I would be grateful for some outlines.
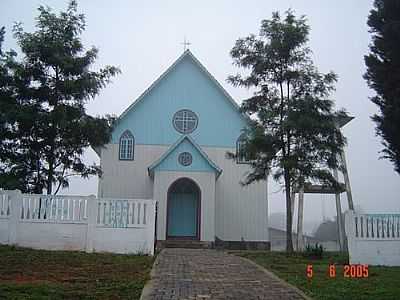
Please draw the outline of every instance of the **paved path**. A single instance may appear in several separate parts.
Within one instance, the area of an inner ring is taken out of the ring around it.
[[[285,283],[269,272],[251,262],[239,257],[227,254],[221,251],[211,250],[189,249],[164,249],[157,258],[152,271],[152,279],[146,286],[142,295],[142,300],[193,299],[237,299],[241,300],[260,299],[304,299],[301,292]]]

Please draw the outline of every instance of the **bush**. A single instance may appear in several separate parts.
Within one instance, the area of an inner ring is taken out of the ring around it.
[[[317,243],[314,245],[307,244],[309,245],[307,245],[303,254],[305,257],[321,259],[323,255],[323,250],[324,252],[322,245],[321,245]]]

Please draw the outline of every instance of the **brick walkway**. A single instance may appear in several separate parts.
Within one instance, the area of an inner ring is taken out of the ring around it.
[[[153,267],[152,274],[152,280],[146,286],[142,294],[142,300],[193,299],[237,299],[241,300],[260,299],[305,299],[301,292],[279,279],[269,272],[258,266],[242,258],[232,255],[227,254],[221,251],[193,249],[164,249],[159,255]]]

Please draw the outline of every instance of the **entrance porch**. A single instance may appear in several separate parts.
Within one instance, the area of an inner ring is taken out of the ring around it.
[[[214,243],[215,239],[215,174],[208,172],[190,172],[168,171],[154,172],[153,196],[158,202],[156,230],[156,239],[165,245],[165,241],[174,243],[183,241],[187,241],[192,244],[196,241],[208,244]]]

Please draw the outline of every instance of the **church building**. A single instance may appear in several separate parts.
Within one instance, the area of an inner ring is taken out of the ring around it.
[[[157,201],[156,238],[160,245],[188,240],[211,246],[220,244],[226,247],[269,249],[267,185],[266,180],[243,187],[240,183],[250,168],[243,155],[239,155],[237,160],[227,159],[226,152],[241,152],[241,134],[249,119],[240,110],[238,104],[234,100],[188,49],[145,91],[145,92],[122,113],[113,129],[111,142],[97,151],[100,157],[103,174],[99,181],[98,196],[108,198],[153,199]]]

